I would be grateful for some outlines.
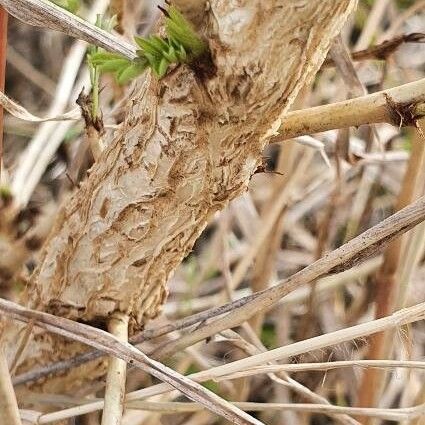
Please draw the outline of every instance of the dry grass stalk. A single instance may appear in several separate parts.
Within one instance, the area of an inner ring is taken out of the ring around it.
[[[375,317],[378,318],[388,315],[393,311],[396,305],[396,296],[401,295],[399,287],[401,284],[398,273],[401,264],[403,260],[403,253],[402,248],[403,238],[398,238],[391,243],[384,253],[384,261],[376,276],[376,293],[375,297],[376,307]],[[395,209],[399,210],[411,203],[414,198],[417,191],[418,182],[422,185],[421,177],[423,176],[423,169],[425,165],[425,146],[423,137],[419,135],[420,130],[416,130],[417,136],[413,139],[412,150],[400,193],[398,197]],[[377,370],[370,370],[365,371],[359,393],[358,405],[364,407],[370,407],[375,406],[381,395],[386,374]],[[371,339],[368,355],[368,359],[379,359],[386,358],[391,355],[393,345],[391,341],[393,337],[392,333],[387,334],[383,333],[379,333]],[[419,129],[425,123],[425,119],[420,120]]]
[[[310,282],[330,272],[338,272],[349,268],[374,254],[385,247],[385,245],[413,227],[425,219],[425,197],[422,198],[374,227],[368,230],[339,248],[329,253],[309,266],[273,287],[251,296],[220,307],[217,311],[217,315],[229,312],[226,316],[217,319],[176,340],[159,347],[153,354],[156,358],[169,355],[177,350],[181,350],[223,330],[237,326],[247,320],[255,313],[268,309],[279,301],[283,297],[297,288]]]
[[[111,357],[109,360],[107,375],[107,379],[105,391],[105,406],[103,410],[102,421],[102,425],[120,425],[124,407],[124,401],[126,382],[126,377],[127,363],[119,358]],[[109,319],[108,331],[120,341],[127,342],[128,338],[128,316],[117,313]]]
[[[3,350],[0,350],[0,407],[1,417],[4,424],[13,425],[22,425],[16,398],[9,371],[8,365],[6,359],[4,355]]]
[[[317,363],[286,364],[258,366],[250,368],[244,370],[233,374],[229,374],[219,378],[214,378],[218,381],[226,379],[236,379],[241,377],[250,376],[263,373],[285,372],[308,371],[317,371],[330,370],[336,368],[355,367],[366,368],[412,368],[425,369],[425,362],[417,361],[376,360],[350,360],[348,361],[337,361]]]
[[[368,322],[348,328],[302,341],[286,346],[251,356],[247,358],[190,375],[187,377],[196,382],[204,382],[211,379],[223,378],[243,370],[247,370],[274,361],[327,347],[373,334],[385,330],[397,328],[405,324],[423,320],[425,316],[425,302],[399,311],[390,316]],[[55,317],[47,314],[29,310],[10,302],[0,300],[0,310],[9,317],[24,321],[35,320],[36,324],[50,331],[66,335],[71,338],[77,338],[87,344],[98,347],[104,352],[123,358],[128,362],[134,361],[140,357],[133,352],[128,351],[123,343],[115,342],[111,347],[107,340],[112,341],[110,336],[103,335],[102,339],[103,343],[97,340],[102,333],[98,330],[88,330],[84,325],[76,324],[65,319]],[[42,423],[46,423],[92,412],[104,408],[104,400],[95,402],[53,413],[43,415]],[[161,384],[133,392],[126,395],[126,401],[129,402],[150,397],[170,391],[168,384]],[[90,333],[90,337],[81,336]],[[74,329],[70,332],[66,329]]]
[[[178,66],[162,80],[138,79],[127,95],[105,76],[101,86],[102,115],[111,126],[105,132],[106,151],[100,153],[88,179],[85,173],[94,160],[81,138],[82,125],[78,122],[42,124],[29,147],[24,138],[32,137],[35,127],[8,116],[5,161],[16,198],[16,213],[0,225],[0,280],[10,269],[7,297],[17,297],[16,279],[25,280],[26,266],[40,265],[31,282],[26,304],[103,328],[117,308],[124,314],[152,312],[146,317],[131,316],[132,333],[158,311],[162,298],[150,305],[149,291],[163,286],[206,223],[210,223],[168,285],[171,294],[163,315],[128,339],[150,357],[127,371],[128,400],[139,400],[121,417],[122,404],[89,397],[103,392],[107,356],[141,356],[139,352],[93,329],[45,316],[50,330],[71,338],[62,338],[36,326],[34,317],[23,330],[34,339],[19,356],[16,382],[43,377],[28,388],[16,387],[19,406],[38,409],[21,413],[29,423],[60,421],[91,411],[81,421],[88,425],[99,425],[99,409],[115,406],[116,416],[105,413],[104,418],[122,420],[122,425],[179,423],[205,425],[217,420],[207,408],[244,419],[242,409],[256,410],[256,420],[268,424],[321,423],[320,414],[347,425],[360,423],[348,415],[365,415],[365,421],[400,420],[404,425],[420,421],[423,412],[421,322],[414,318],[423,316],[424,221],[410,232],[396,275],[399,300],[393,310],[409,305],[412,323],[399,329],[387,314],[384,321],[372,321],[373,283],[369,277],[383,261],[375,254],[425,217],[423,199],[371,229],[391,214],[409,152],[405,148],[406,132],[393,127],[415,125],[425,112],[424,84],[419,44],[396,45],[413,32],[425,32],[414,13],[420,3],[377,1],[360,3],[355,18],[347,22],[333,56],[338,67],[322,66],[313,85],[304,85],[296,110],[288,115],[299,134],[376,121],[374,136],[364,127],[334,131],[301,140],[307,147],[293,146],[293,158],[286,157],[288,145],[270,145],[263,154],[268,157],[267,168],[261,162],[261,148],[271,141],[260,137],[272,124],[273,141],[284,139],[285,115],[279,122],[281,104],[286,109],[306,76],[299,54],[307,63],[312,59],[298,28],[313,4],[301,0],[302,7],[286,13],[279,8],[289,2],[249,0],[238,2],[177,0],[173,3],[191,19],[198,31],[210,43],[217,76]],[[45,32],[52,49],[40,49],[37,42],[41,34],[12,19],[10,38],[13,49],[52,82],[60,75],[62,52],[70,52],[49,112],[50,96],[17,73],[8,73],[8,95],[40,116],[63,114],[88,79],[82,60],[86,46],[79,43],[69,50],[69,37]],[[113,0],[112,5],[123,16],[121,30],[127,38],[160,29],[155,20],[161,14],[148,2]],[[53,204],[81,185],[59,215],[54,232],[43,253],[26,246],[33,234],[43,241],[26,215],[35,206]],[[349,410],[356,401],[360,372],[391,371],[381,399],[372,408]],[[75,26],[74,18],[37,0],[8,2],[21,17],[29,15],[21,7],[34,6],[33,23],[54,24],[52,16],[63,16],[62,29]],[[397,335],[393,358],[384,354],[376,361],[366,361],[368,336],[380,330]],[[364,63],[353,66],[341,40],[351,47],[360,39]],[[102,35],[79,21],[79,32],[107,44],[117,43],[114,36]],[[315,25],[325,32],[322,1],[309,28],[307,40],[316,39]],[[244,189],[255,169],[249,192],[221,215],[214,213]],[[215,398],[178,375],[188,374],[231,403]],[[146,370],[174,383],[179,391],[163,384],[155,386]],[[283,176],[259,173],[280,168],[279,161],[292,163]],[[252,40],[238,25],[255,17]],[[423,176],[415,176],[414,198],[423,195]],[[338,71],[351,93],[360,97],[347,104]],[[122,392],[123,379],[115,387],[108,378],[107,400],[114,389]],[[179,403],[182,393],[196,399],[201,405]],[[375,37],[379,42],[392,38],[388,43],[369,48],[365,42]],[[306,302],[311,284],[319,278],[314,299]],[[14,342],[18,323],[7,327],[7,334]],[[344,235],[361,236],[340,248]],[[395,97],[374,92],[388,86]],[[89,11],[107,4],[110,0],[97,0]],[[150,358],[166,360],[175,373]],[[302,335],[300,321],[307,323],[310,332]],[[255,315],[255,333],[246,321]],[[272,10],[269,29],[262,20]],[[14,265],[3,268],[5,258],[14,259]],[[364,86],[375,95],[363,97]],[[10,211],[0,204],[2,218]],[[300,336],[321,335],[300,341]],[[162,198],[154,195],[163,187]],[[86,342],[96,349],[87,351]],[[4,251],[4,240],[11,246]]]
[[[4,91],[5,86],[6,68],[6,59],[7,43],[8,21],[8,14],[5,9],[0,6],[0,92]],[[4,184],[3,179],[3,131],[4,123],[3,125],[4,113],[3,108],[0,104],[0,185]]]
[[[134,47],[127,43],[90,23],[54,4],[53,2],[40,0],[0,0],[0,4],[12,15],[29,25],[39,26],[63,32],[68,35],[106,49],[112,51],[119,53],[131,59],[135,57],[135,51]]]

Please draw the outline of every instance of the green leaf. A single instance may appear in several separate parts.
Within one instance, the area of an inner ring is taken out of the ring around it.
[[[122,85],[124,85],[144,72],[147,66],[143,66],[140,64],[134,62],[129,66],[121,71],[117,76],[117,82]]]
[[[159,62],[155,63],[156,64],[152,68],[155,74],[158,78],[162,78],[166,73],[170,64],[166,58],[162,58]]]
[[[80,0],[52,0],[52,2],[61,7],[65,9],[74,14],[77,12],[80,6]]]
[[[162,51],[163,49],[161,45],[154,35],[148,38],[135,37],[136,42],[141,48],[143,52],[147,55],[151,56],[151,57],[160,59],[162,55]]]
[[[163,56],[171,63],[175,63],[180,61],[177,53],[174,47],[175,46],[169,45],[167,50],[164,50],[163,52]]]
[[[168,10],[169,17],[165,18],[166,24],[166,31],[168,36],[178,45],[183,45],[187,52],[191,52],[195,57],[200,55],[205,52],[206,48],[204,43],[197,34],[190,23],[173,5]]]
[[[128,60],[123,58],[124,59],[117,59],[106,61],[105,61],[101,64],[97,65],[100,71],[105,72],[114,72],[119,71],[132,65],[132,62]]]

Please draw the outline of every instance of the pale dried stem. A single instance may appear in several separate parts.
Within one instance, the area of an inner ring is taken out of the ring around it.
[[[409,408],[382,409],[378,408],[355,408],[327,405],[299,403],[295,404],[287,403],[266,403],[244,402],[234,402],[233,404],[243,410],[259,412],[264,411],[280,411],[289,410],[299,412],[320,413],[330,415],[362,415],[379,419],[396,421],[405,420],[411,420],[422,417],[425,411],[425,404],[420,405]],[[133,402],[129,404],[129,408],[160,412],[164,414],[172,414],[186,412],[197,412],[202,410],[202,407],[194,403],[174,402]]]
[[[408,240],[405,246],[405,252],[397,272],[397,278],[399,282],[397,293],[395,297],[396,301],[395,309],[399,309],[405,306],[407,301],[408,291],[413,275],[417,269],[425,248],[425,225],[421,224],[408,235]],[[411,157],[416,156],[417,158],[411,161],[413,170],[409,171],[412,186],[414,185],[412,198],[416,198],[420,196],[424,193],[425,165],[425,141],[424,137],[425,125],[425,119],[418,120],[418,128],[415,132],[412,142],[412,146]]]
[[[412,125],[413,121],[420,118],[423,112],[416,112],[415,108],[425,103],[425,78],[417,81],[372,94],[365,96],[341,102],[290,112],[286,116],[279,130],[280,135],[273,138],[271,142],[276,142],[307,134],[311,134],[348,127],[357,127],[361,125],[376,123],[388,123],[395,126]]]
[[[1,419],[2,423],[9,425],[22,425],[16,398],[11,379],[7,362],[2,349],[0,349],[0,411]]]
[[[4,91],[6,74],[6,62],[7,46],[8,24],[8,14],[5,9],[0,6],[0,91]],[[3,142],[4,120],[4,112],[2,107],[0,105],[0,186],[5,183],[5,179],[3,173]]]
[[[263,365],[268,362],[296,356],[305,353],[346,342],[385,330],[399,327],[405,324],[423,320],[425,316],[425,302],[399,311],[390,316],[351,327],[295,343],[224,365],[190,375],[187,377],[197,382],[204,382],[211,379],[222,378],[226,380],[226,376]],[[100,400],[84,405],[40,416],[40,424],[76,416],[99,410],[104,407],[104,401]],[[167,384],[160,384],[133,392],[126,394],[126,402],[143,399],[171,391]],[[20,320],[27,320],[27,310],[12,303],[0,300],[0,310],[7,314]],[[37,320],[37,325],[47,327],[44,323]],[[58,331],[53,327],[49,326],[49,330]]]
[[[357,43],[356,42],[355,50],[359,50],[367,48],[376,34],[377,30],[385,12],[391,1],[392,0],[378,0],[373,3],[372,11],[369,13],[367,21]]]
[[[299,403],[295,404],[287,403],[266,403],[244,402],[236,402],[232,404],[243,410],[256,412],[267,411],[281,411],[288,410],[298,412],[320,413],[324,414],[333,415],[341,414],[352,415],[360,414],[365,416],[378,418],[384,420],[390,420],[395,421],[419,419],[424,414],[425,408],[424,404],[408,408],[381,409],[377,408],[355,408],[327,405]],[[130,409],[140,409],[145,411],[158,412],[164,414],[170,414],[194,412],[202,412],[202,407],[194,403],[180,402],[150,402],[137,401],[127,404]],[[50,419],[48,423],[43,415],[38,420],[37,425],[51,423]],[[190,423],[199,424],[199,417]],[[22,415],[25,416],[26,412],[22,410]]]
[[[9,301],[0,299],[0,311],[11,318],[28,323],[35,323],[47,331],[79,342],[98,349],[135,366],[179,390],[190,399],[202,404],[209,410],[220,415],[233,422],[242,425],[249,424],[262,425],[262,423],[229,403],[207,389],[154,360],[130,344],[121,342],[109,333],[96,328],[42,312],[31,310]]]
[[[113,357],[109,359],[108,365],[107,378],[105,392],[105,404],[102,417],[101,425],[120,425],[123,413],[126,381],[126,377],[127,363],[120,359]],[[121,313],[115,313],[109,321],[108,328],[109,332],[116,337],[119,341],[126,342],[128,341],[128,316]]]
[[[96,45],[105,49],[119,53],[130,59],[135,58],[135,47],[129,44],[75,15],[54,4],[53,2],[41,0],[0,0],[0,4],[12,15],[21,20],[27,24],[60,31],[75,38],[83,40],[88,43]],[[100,11],[96,13],[105,13]]]
[[[394,369],[398,368],[415,369],[425,369],[425,362],[421,361],[383,360],[348,360],[346,361],[340,361],[313,363],[285,364],[258,366],[241,371],[233,374],[229,374],[219,378],[214,379],[218,381],[238,378],[260,374],[284,372],[319,371],[326,371],[341,368],[357,367],[360,368],[377,368]]]
[[[400,292],[400,287],[401,281],[398,275],[399,269],[403,257],[402,242],[402,238],[398,238],[389,245],[384,254],[384,261],[376,276],[376,293],[375,298],[376,318],[382,317],[387,315],[394,311],[396,301],[396,297]],[[418,134],[413,141],[412,150],[401,189],[394,209],[399,210],[406,206],[414,199],[418,184],[422,185],[423,170],[425,163],[425,146],[424,141]],[[363,376],[359,391],[358,405],[362,407],[371,407],[375,406],[379,399],[382,391],[386,374],[376,370],[366,370]],[[391,333],[388,334],[383,333],[372,336],[368,354],[368,358],[373,359],[377,359],[386,358],[391,355],[391,351],[393,338]],[[420,122],[425,124],[425,119],[421,119]]]

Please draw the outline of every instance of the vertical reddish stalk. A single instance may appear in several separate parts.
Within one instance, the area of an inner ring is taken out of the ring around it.
[[[0,90],[4,92],[5,86],[6,58],[7,42],[7,33],[8,15],[5,9],[0,6]],[[3,170],[3,109],[0,105],[0,184],[3,180],[2,178]]]

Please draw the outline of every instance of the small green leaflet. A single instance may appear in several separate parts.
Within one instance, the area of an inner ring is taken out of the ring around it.
[[[74,14],[77,12],[80,6],[80,0],[51,0],[52,2],[61,7],[65,9]]]
[[[135,41],[140,49],[137,52],[138,58],[131,60],[125,58],[118,54],[101,51],[89,55],[89,61],[101,71],[106,72],[113,73],[120,84],[124,84],[141,74],[149,67],[158,78],[162,78],[167,72],[170,65],[176,63],[189,63],[204,53],[207,49],[206,45],[199,37],[191,25],[174,6],[170,6],[167,11],[162,9],[165,15],[165,27],[166,37],[161,37],[154,35],[145,38],[139,37],[135,37]]]

